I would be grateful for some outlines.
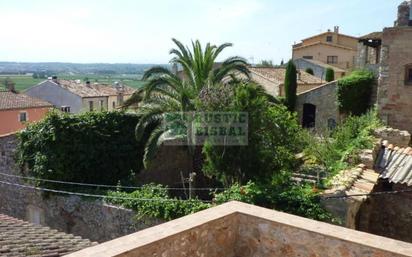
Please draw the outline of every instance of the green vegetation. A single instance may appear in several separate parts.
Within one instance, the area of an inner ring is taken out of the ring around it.
[[[263,60],[258,64],[257,63],[256,67],[261,67],[266,68],[275,67],[275,65],[274,65],[272,60]]]
[[[21,167],[28,167],[32,176],[47,179],[87,183],[115,185],[119,180],[124,184],[129,183],[132,175],[139,172],[142,167],[141,159],[143,152],[144,141],[140,142],[131,139],[134,135],[134,128],[138,120],[137,116],[118,112],[89,113],[78,115],[70,115],[51,112],[44,121],[31,125],[19,134],[20,141],[17,151],[17,160]]]
[[[308,68],[304,71],[312,75],[314,75],[314,72],[312,68]]]
[[[208,138],[203,149],[205,159],[203,170],[207,176],[215,178],[226,186],[229,186],[235,183],[243,184],[251,180],[270,180],[279,178],[284,172],[292,169],[294,162],[294,153],[298,152],[300,128],[296,120],[296,116],[292,114],[282,105],[274,105],[269,102],[263,89],[253,84],[243,83],[236,86],[234,95],[230,101],[223,110],[229,112],[248,112],[248,134],[247,145],[231,146],[222,146],[214,144],[213,137]]]
[[[353,71],[350,75],[343,78],[338,81],[337,93],[338,103],[340,111],[347,114],[356,115],[361,115],[365,113],[371,107],[370,102],[373,86],[376,82],[373,72],[365,71],[359,70],[361,71]]]
[[[106,200],[111,203],[119,205],[137,211],[137,219],[146,218],[156,218],[164,220],[170,220],[184,216],[210,207],[210,204],[208,204],[196,199],[188,200],[181,200],[177,198],[170,197],[167,187],[160,185],[149,184],[142,187],[143,188],[130,193],[117,191],[108,192]],[[133,199],[120,199],[115,197],[130,198],[135,198]]]
[[[288,107],[289,111],[294,111],[296,102],[297,95],[296,97],[297,91],[297,70],[292,60],[290,60],[287,65],[284,85],[285,89],[285,98],[286,106]]]
[[[145,165],[147,166],[157,150],[157,146],[161,143],[161,138],[171,132],[168,128],[162,125],[166,113],[180,113],[196,111],[202,111],[202,109],[196,109],[196,101],[203,90],[214,87],[225,79],[233,80],[229,75],[235,72],[243,73],[248,79],[249,73],[246,60],[239,57],[231,57],[223,61],[219,67],[216,67],[215,62],[218,57],[224,49],[233,45],[228,43],[218,46],[207,44],[204,51],[199,41],[193,42],[192,49],[186,47],[176,39],[172,39],[178,49],[173,49],[169,52],[174,56],[171,60],[171,64],[183,67],[183,73],[185,80],[165,68],[160,66],[152,68],[145,72],[143,79],[148,82],[138,93],[141,97],[133,97],[126,102],[126,106],[141,103],[138,114],[141,118],[136,127],[136,137],[139,141],[148,125],[155,128],[152,132],[146,145],[144,160]],[[193,145],[191,136],[184,135],[175,135],[185,137],[189,145]]]
[[[321,137],[315,137],[306,133],[306,147],[305,151],[309,162],[319,164],[325,167],[331,177],[339,171],[352,165],[358,164],[357,156],[360,150],[373,148],[373,140],[372,131],[382,125],[377,115],[376,111],[371,111],[362,116],[352,116],[347,118],[344,123],[339,126],[333,131],[325,134]]]
[[[135,88],[139,88],[143,87],[144,83],[141,79],[141,75],[115,75],[111,76],[102,74],[103,75],[97,75],[89,74],[85,75],[83,74],[75,75],[71,75],[59,74],[58,78],[64,79],[77,80],[77,79],[84,80],[85,76],[89,78],[91,82],[97,82],[107,84],[111,84],[116,81],[120,81],[126,85]],[[45,80],[44,78],[33,78],[33,76],[25,75],[0,75],[0,83],[4,88],[4,80],[8,79],[15,83],[15,89],[20,92],[24,91],[31,87],[36,85],[41,82]]]
[[[327,82],[331,82],[335,80],[335,73],[333,69],[331,68],[327,68],[326,70],[325,79]]]

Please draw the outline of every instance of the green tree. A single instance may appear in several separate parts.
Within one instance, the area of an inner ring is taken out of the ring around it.
[[[284,80],[285,94],[285,101],[286,105],[289,110],[290,111],[294,111],[296,102],[297,95],[296,97],[297,91],[297,70],[292,60],[290,60],[287,65],[286,69],[285,82]]]
[[[314,72],[312,68],[306,68],[305,72],[310,73],[308,74],[314,75]]]
[[[203,91],[214,87],[219,84],[225,83],[229,84],[233,81],[237,80],[233,74],[243,74],[245,78],[249,79],[249,72],[246,60],[238,56],[230,57],[217,65],[216,60],[223,50],[233,45],[228,42],[219,46],[212,45],[209,43],[203,48],[199,41],[192,42],[192,48],[185,46],[174,38],[173,41],[177,47],[169,52],[173,57],[170,62],[172,64],[182,68],[182,70],[176,74],[162,66],[153,67],[144,73],[143,80],[147,82],[130,100],[126,102],[125,106],[138,105],[138,114],[142,117],[136,127],[136,138],[140,140],[146,127],[151,126],[154,128],[145,147],[144,163],[147,166],[164,138],[170,137],[171,129],[162,125],[169,113],[175,113],[182,114],[186,112],[192,112],[197,110],[196,106]],[[179,135],[188,139],[191,146],[190,138],[187,134]],[[189,147],[191,154],[193,154],[193,148]],[[179,117],[177,117],[177,123],[179,123]]]
[[[328,82],[334,81],[335,79],[335,74],[333,69],[331,68],[327,68],[326,71],[325,80]]]
[[[247,145],[219,145],[215,144],[212,137],[208,138],[203,148],[205,156],[205,162],[203,169],[205,174],[218,180],[226,186],[230,186],[235,183],[243,184],[250,180],[255,181],[270,181],[274,178],[279,178],[283,171],[291,170],[294,160],[294,153],[299,145],[297,136],[300,129],[296,121],[296,117],[286,109],[283,105],[270,103],[264,91],[260,86],[249,83],[241,83],[236,89],[231,101],[228,105],[225,111],[236,112],[248,112],[248,124]]]

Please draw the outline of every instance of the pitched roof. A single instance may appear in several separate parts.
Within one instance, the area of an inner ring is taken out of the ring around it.
[[[359,38],[359,40],[381,40],[383,35],[383,32],[373,32],[371,33],[370,33]]]
[[[341,45],[333,43],[328,43],[320,41],[305,45],[299,44],[294,45],[293,50],[295,50],[310,47],[317,45],[322,45],[334,47],[343,49],[348,50],[357,51],[357,49],[346,46]]]
[[[286,72],[286,68],[265,68],[251,67],[250,70],[253,73],[258,74],[264,77],[277,83],[284,83]],[[306,72],[301,70],[298,71],[300,71],[300,75],[297,82],[299,84],[321,84],[323,83],[321,79]]]
[[[0,91],[0,110],[18,109],[29,108],[51,107],[52,107],[52,104],[42,100],[23,94],[20,93],[20,94],[9,91]]]
[[[376,167],[380,174],[380,178],[387,179],[392,183],[407,184],[405,185],[412,186],[412,148],[409,147],[405,148],[396,147],[391,144],[388,144],[388,142],[384,142],[381,150],[378,156],[378,159],[376,163]]]
[[[317,60],[309,59],[299,58],[307,62],[309,62],[324,68],[329,68],[333,69],[335,72],[339,72],[342,73],[347,72],[345,70],[331,65],[325,63]]]
[[[71,80],[62,80],[60,79],[56,81],[51,80],[47,81],[53,83],[67,90],[74,94],[75,94],[81,97],[98,97],[115,96],[118,94],[117,89],[113,86],[106,84],[97,84],[93,83],[87,84],[79,81]],[[123,94],[132,94],[136,90],[125,85],[121,85],[120,88],[122,88]]]
[[[59,257],[97,244],[93,243],[86,239],[61,232],[45,227],[37,225],[14,218],[6,215],[0,214],[0,256],[17,257],[25,256],[48,257]]]
[[[310,39],[314,38],[328,34],[333,34],[336,32],[331,31],[328,31],[318,34],[305,38],[301,40],[302,42],[307,40]],[[354,39],[358,39],[359,38],[352,36],[344,34],[338,33],[336,33],[340,36],[342,36]]]

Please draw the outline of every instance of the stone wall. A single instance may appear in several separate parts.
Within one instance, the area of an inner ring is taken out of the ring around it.
[[[95,241],[102,242],[135,232],[161,222],[160,221],[148,219],[142,220],[135,220],[135,214],[133,211],[108,205],[100,201],[73,196],[69,197],[58,195],[43,194],[36,190],[17,187],[12,185],[0,184],[0,213],[35,223],[45,225],[58,230],[80,236]],[[0,173],[15,175],[20,175],[14,161],[14,153],[16,146],[16,135],[11,135],[4,137],[0,137]],[[23,184],[25,183],[22,179],[0,175],[0,181],[17,184]]]
[[[358,221],[357,230],[364,231],[370,233],[408,242],[412,242],[412,193],[400,193],[396,194],[387,194],[372,196],[362,205],[357,218]],[[411,188],[406,186],[397,184],[392,186],[392,190],[411,190]],[[382,180],[378,187],[377,191],[386,190],[383,188],[389,186]]]
[[[307,256],[322,256],[345,257],[351,256],[374,257],[398,257],[412,256],[412,244],[406,243],[372,235],[271,210],[238,202],[231,202],[190,215],[164,224],[73,253],[66,257],[125,257],[129,256],[196,257],[284,257]]]
[[[412,63],[412,49],[411,45],[412,39],[412,27],[396,27],[384,29],[383,34],[381,57],[381,66],[379,78],[378,93],[378,111],[381,118],[390,126],[398,129],[412,131],[412,86],[405,83],[406,64],[407,65]]]
[[[315,127],[317,130],[321,130],[327,128],[328,124],[328,120],[333,119],[337,123],[339,123],[340,119],[337,103],[336,91],[337,89],[337,83],[338,82],[334,81],[317,88],[311,90],[298,95],[296,105],[296,110],[298,114],[299,121],[302,121],[303,117],[303,110],[304,104],[312,104],[316,106],[316,112]]]

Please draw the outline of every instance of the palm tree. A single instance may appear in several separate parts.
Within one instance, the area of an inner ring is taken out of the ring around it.
[[[196,111],[196,102],[201,100],[199,96],[203,90],[223,84],[229,84],[238,77],[243,77],[249,80],[249,72],[246,60],[238,56],[231,57],[218,64],[216,60],[225,48],[233,46],[229,42],[219,46],[211,45],[209,42],[204,49],[199,41],[192,42],[192,49],[184,45],[176,39],[172,39],[177,47],[171,50],[170,53],[173,57],[170,62],[172,65],[180,67],[182,71],[175,73],[164,67],[160,66],[154,67],[145,72],[143,80],[147,81],[143,88],[136,92],[132,98],[124,104],[127,106],[133,105],[137,106],[137,112],[140,116],[140,120],[136,127],[136,136],[137,140],[141,140],[148,126],[152,129],[145,147],[144,162],[146,167],[156,152],[157,148],[167,136],[170,131],[170,129],[162,125],[167,113],[184,113]]]

